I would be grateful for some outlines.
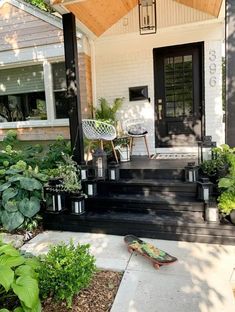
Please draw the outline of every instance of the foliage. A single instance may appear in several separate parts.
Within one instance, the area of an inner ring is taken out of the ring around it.
[[[24,256],[17,250],[9,244],[5,244],[0,241],[0,305],[3,309],[0,310],[0,311],[9,312],[8,308],[14,309],[13,312],[41,312],[41,306],[39,298],[38,275],[36,271],[40,266],[40,262],[35,258],[28,258]],[[21,305],[17,307],[16,305]]]
[[[44,0],[24,0],[24,1],[33,5],[44,11],[50,12],[50,13],[54,12],[53,8],[48,5]]]
[[[13,231],[19,227],[25,222],[30,219],[30,220],[39,212],[40,208],[40,201],[42,198],[42,187],[43,183],[47,181],[47,176],[39,172],[38,167],[33,168],[27,165],[25,161],[20,160],[16,164],[9,167],[1,170],[0,175],[0,183],[1,181],[0,190],[1,197],[0,212],[0,219],[4,228],[9,231]]]
[[[124,98],[118,98],[114,99],[113,105],[112,103],[111,106],[105,98],[100,98],[99,101],[99,107],[95,109],[95,118],[102,121],[108,122],[114,124],[116,120],[116,114],[117,112],[121,107],[123,103]]]
[[[42,258],[43,264],[39,270],[39,283],[40,293],[44,299],[50,295],[57,300],[66,300],[68,306],[71,307],[73,296],[78,293],[82,289],[88,286],[95,271],[95,258],[89,254],[89,245],[77,245],[76,248],[71,241],[68,247],[64,243],[51,247],[47,255]]]
[[[45,156],[44,156],[40,167],[43,169],[49,169],[56,168],[58,162],[64,162],[64,155],[71,155],[71,150],[70,143],[67,142],[62,136],[58,136],[56,140],[56,141],[49,145],[48,151],[47,152]]]
[[[218,206],[220,211],[226,215],[229,215],[232,210],[235,209],[235,190],[232,191],[226,190],[218,197],[219,202]]]

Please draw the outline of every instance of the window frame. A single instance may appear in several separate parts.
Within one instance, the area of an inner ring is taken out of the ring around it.
[[[33,62],[33,61],[21,63],[22,64],[16,64],[9,66],[2,66],[0,69],[9,69],[14,68],[25,67],[35,65],[43,65],[44,85],[44,89],[46,102],[47,120],[32,120],[24,121],[4,122],[0,122],[0,129],[24,128],[28,128],[32,127],[33,128],[42,127],[65,126],[69,126],[69,118],[65,118],[57,119],[54,117],[56,116],[54,98],[53,82],[52,69],[52,63],[60,62],[64,62],[64,58],[55,58],[49,59],[42,61]]]

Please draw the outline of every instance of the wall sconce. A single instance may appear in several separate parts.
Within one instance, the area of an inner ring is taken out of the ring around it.
[[[190,164],[189,162],[185,168],[185,180],[186,182],[190,182],[192,183],[197,181],[198,177],[198,166],[195,165],[195,162],[190,162]]]
[[[198,186],[198,199],[201,200],[208,202],[211,196],[213,188],[213,183],[210,182],[208,178],[201,178],[200,181],[197,182]]]
[[[156,33],[157,27],[156,7],[156,0],[138,0],[139,16],[139,27],[140,33],[141,35],[148,34],[152,34]]]
[[[120,172],[119,165],[114,162],[112,164],[111,162],[108,166],[108,177],[110,181],[118,181],[120,177]]]

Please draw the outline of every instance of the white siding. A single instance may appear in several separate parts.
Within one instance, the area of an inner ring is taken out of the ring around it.
[[[137,34],[130,34],[110,36],[105,36],[95,41],[96,90],[96,98],[104,97],[111,101],[116,97],[125,97],[125,102],[119,117],[121,120],[134,117],[145,118],[149,132],[149,140],[152,153],[155,152],[154,133],[154,88],[153,65],[153,48],[203,41],[205,42],[205,70],[208,71],[208,66],[207,62],[208,56],[208,49],[212,46],[217,50],[217,70],[216,75],[218,83],[217,87],[213,87],[208,88],[208,83],[205,82],[206,127],[206,134],[211,135],[219,144],[223,142],[224,138],[222,119],[221,100],[221,83],[220,58],[222,39],[222,33],[223,25],[219,23],[215,24],[203,24],[165,29],[155,35],[141,36]],[[129,102],[128,87],[148,85],[150,101]],[[143,143],[138,143],[134,151],[138,154],[146,153]],[[208,73],[204,79],[208,80]],[[215,120],[215,110],[217,115]]]

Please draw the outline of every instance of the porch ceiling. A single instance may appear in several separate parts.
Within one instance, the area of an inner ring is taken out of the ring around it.
[[[138,0],[50,0],[52,5],[55,6],[59,5],[65,8],[66,11],[71,12],[75,15],[78,20],[83,24],[93,33],[98,37],[113,25],[124,16],[138,4]],[[216,17],[219,15],[220,10],[223,0],[172,0],[182,4],[207,13]]]

